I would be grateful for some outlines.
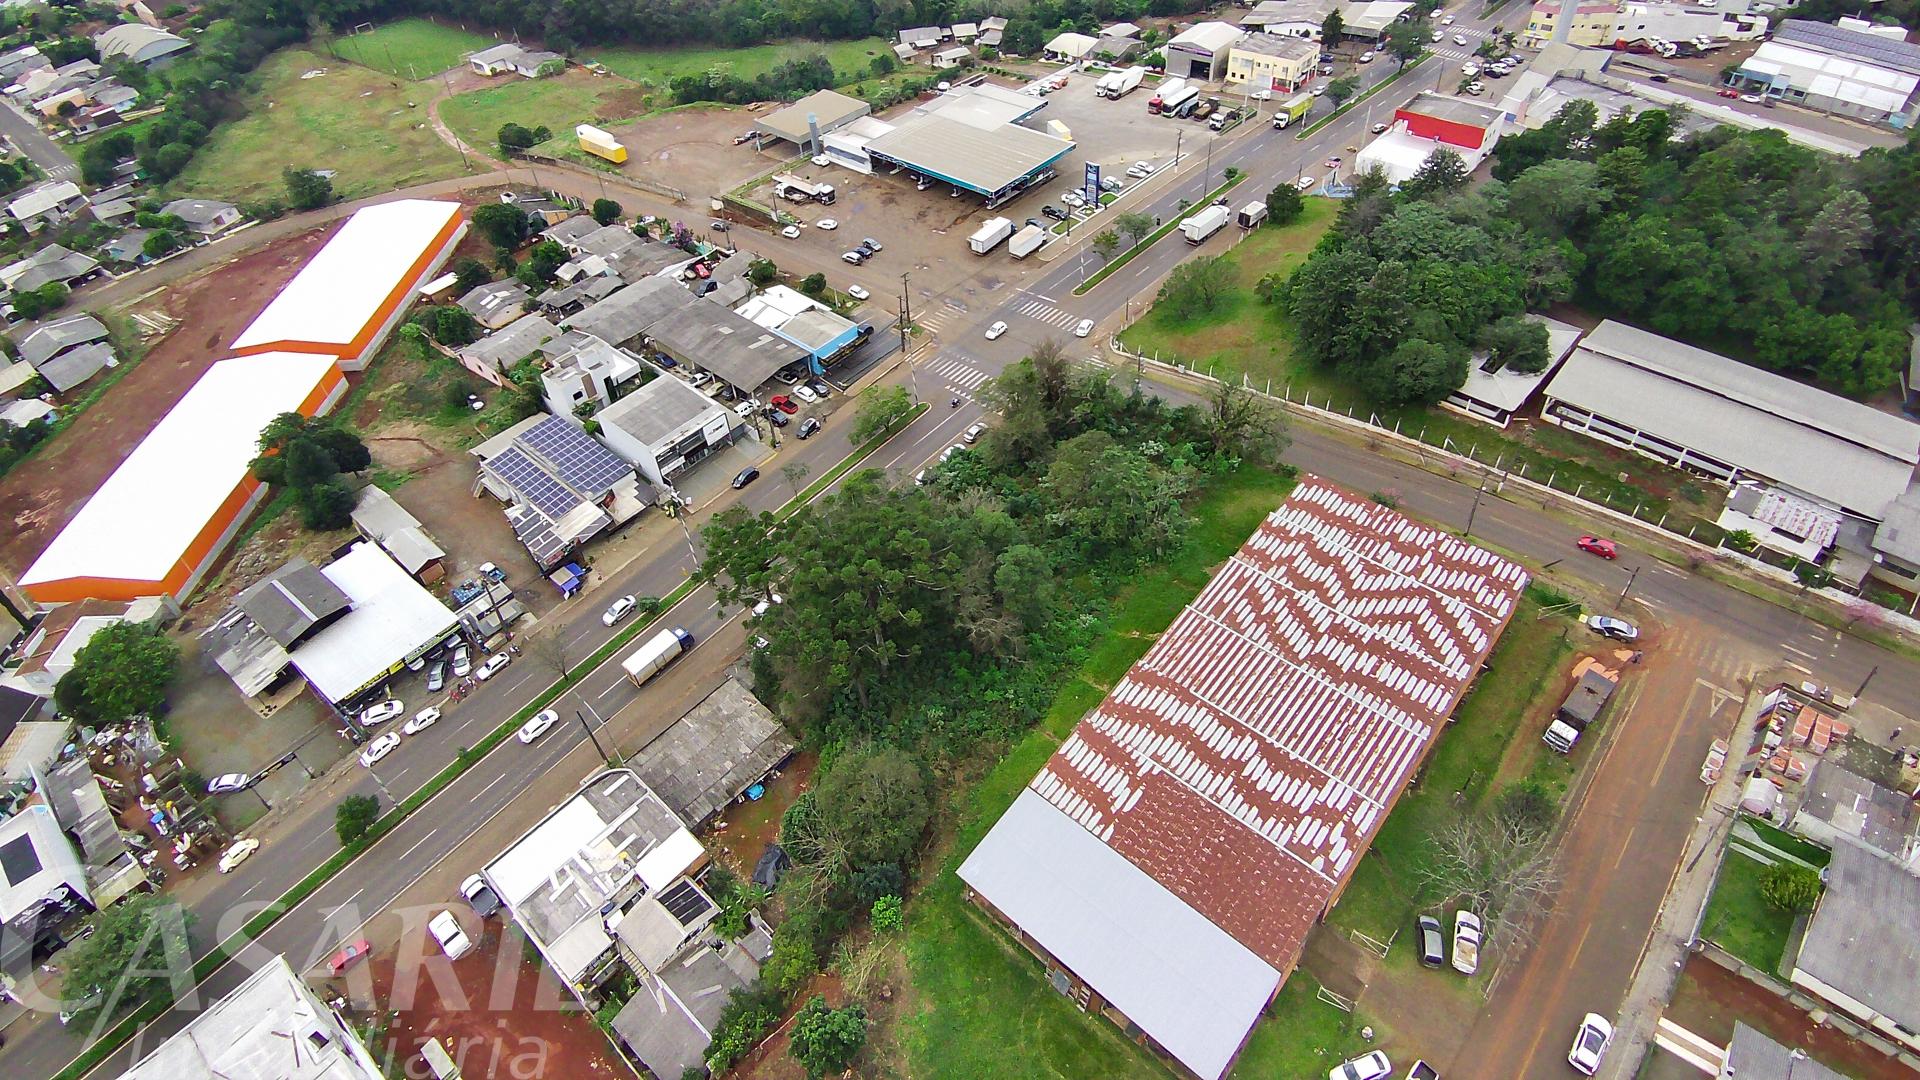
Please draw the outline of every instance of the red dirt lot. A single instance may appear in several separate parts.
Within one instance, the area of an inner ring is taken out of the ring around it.
[[[0,480],[0,523],[10,526],[0,541],[0,569],[16,580],[79,508],[211,365],[225,358],[225,349],[317,249],[331,230],[319,228],[275,243],[169,289],[164,298],[136,305],[135,311],[162,311],[180,323],[66,430]]]
[[[438,1039],[466,1077],[565,1078],[569,1080],[632,1075],[616,1058],[614,1048],[555,977],[536,959],[528,960],[524,936],[497,917],[488,921],[472,952],[450,965],[459,989],[443,994],[432,972],[445,976],[447,960],[420,926],[413,929],[398,953],[381,952],[370,959],[374,996],[390,1023],[385,1042],[368,1048],[388,1069],[388,1075],[430,1076],[418,1049],[427,1039]],[[455,912],[470,934],[477,923],[468,912]],[[394,995],[396,969],[401,973],[399,996]]]

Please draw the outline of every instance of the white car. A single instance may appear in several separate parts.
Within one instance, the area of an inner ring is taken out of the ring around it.
[[[359,760],[364,767],[371,768],[401,744],[401,736],[394,732],[389,732],[370,741],[360,755]]]
[[[1362,64],[1370,63],[1375,57],[1375,53],[1371,51],[1364,51],[1358,58],[1358,62]]]
[[[1612,1028],[1609,1022],[1598,1014],[1590,1013],[1585,1016],[1568,1055],[1569,1064],[1577,1071],[1588,1076],[1595,1075],[1612,1036]]]
[[[250,774],[242,773],[221,774],[208,783],[207,793],[211,795],[242,790],[251,785],[252,778]]]
[[[363,726],[372,726],[389,721],[401,715],[404,711],[404,704],[398,699],[388,699],[371,706],[360,714],[359,721]]]
[[[942,452],[939,459],[939,464],[944,464],[956,454],[967,449],[966,445],[961,443],[956,443]]]
[[[831,231],[837,229],[839,224],[836,219],[830,218],[825,218],[815,222],[815,227],[822,230]]]
[[[1083,319],[1074,328],[1074,336],[1078,338],[1085,338],[1089,336],[1094,329],[1095,323],[1093,319]]]
[[[223,874],[230,873],[242,863],[261,846],[261,841],[255,838],[242,838],[233,843],[222,855],[218,863],[218,871]]]
[[[1444,42],[1446,36],[1443,30],[1433,30],[1431,37],[1432,41],[1436,43]]]
[[[997,321],[988,328],[985,334],[986,340],[996,340],[1008,331],[1008,324],[1003,321]]]
[[[1455,16],[1451,15],[1446,15],[1440,20],[1442,25],[1452,25],[1455,20]]]
[[[733,411],[742,419],[750,419],[761,410],[761,405],[755,400],[750,399],[736,404]]]
[[[977,442],[978,438],[988,429],[986,423],[975,423],[968,428],[963,436],[965,442],[971,444]]]
[[[1389,124],[1384,122],[1379,122],[1372,125],[1371,133],[1376,135],[1381,134],[1388,130]]]
[[[438,707],[430,706],[417,713],[402,726],[401,731],[404,735],[411,736],[416,735],[426,730],[434,724],[443,715]]]
[[[1060,199],[1063,204],[1070,207],[1077,208],[1084,206],[1086,201],[1083,195],[1078,190],[1069,190],[1061,195]]]
[[[462,644],[454,652],[452,662],[452,669],[455,677],[466,677],[472,672],[471,652],[468,646]]]
[[[1392,1075],[1391,1063],[1383,1051],[1375,1050],[1363,1056],[1341,1064],[1329,1072],[1329,1080],[1384,1080]]]
[[[491,678],[511,662],[510,653],[502,652],[489,657],[475,672],[475,677],[482,682]]]
[[[1752,94],[1741,94],[1739,100],[1744,103],[1754,104],[1761,103],[1762,99],[1760,95]]]
[[[810,159],[813,165],[820,167],[827,167],[830,163],[830,158],[824,154],[816,154]]]
[[[1600,635],[1624,642],[1632,642],[1638,639],[1638,629],[1625,620],[1601,615],[1592,615],[1585,622],[1590,630]]]
[[[800,228],[796,225],[789,225],[782,229],[781,236],[788,239],[794,239],[800,236]]]
[[[632,613],[638,602],[634,595],[628,594],[617,599],[604,611],[602,617],[603,626],[612,627]]]
[[[1463,909],[1456,910],[1451,955],[1451,966],[1459,973],[1470,976],[1476,974],[1483,937],[1483,925],[1476,913]]]
[[[850,286],[845,290],[846,294],[856,300],[864,301],[870,298],[870,293],[862,286],[856,284]]]
[[[804,384],[799,384],[792,387],[792,396],[806,403],[816,403],[820,397],[812,390]]]
[[[783,597],[776,593],[757,603],[752,610],[752,615],[756,618],[763,616],[772,606],[784,603]]]
[[[1463,34],[1455,34],[1453,37],[1453,42],[1459,46],[1465,46],[1468,44],[1468,40]]]
[[[1129,171],[1138,170],[1142,176],[1150,175],[1154,172],[1156,167],[1150,162],[1142,160],[1135,162]]]
[[[1304,176],[1298,179],[1295,185],[1298,190],[1304,192],[1311,189],[1317,182],[1317,178],[1310,176]]]
[[[531,744],[560,720],[557,711],[548,708],[538,713],[519,729],[517,739],[524,744]]]
[[[472,950],[472,943],[459,926],[457,921],[450,911],[442,911],[430,919],[428,926],[429,930],[449,959],[456,960]]]

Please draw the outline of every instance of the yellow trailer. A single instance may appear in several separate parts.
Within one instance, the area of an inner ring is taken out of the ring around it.
[[[624,164],[628,159],[628,150],[609,133],[592,125],[581,124],[575,129],[581,150],[617,164]]]

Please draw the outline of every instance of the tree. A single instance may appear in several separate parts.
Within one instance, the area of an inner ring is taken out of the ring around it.
[[[1353,76],[1345,76],[1331,81],[1326,87],[1324,95],[1336,109],[1345,101],[1353,96],[1358,91],[1358,79]]]
[[[778,266],[770,260],[763,258],[755,258],[749,262],[746,276],[751,283],[758,287],[764,287],[771,284],[776,280],[778,273]]]
[[[429,330],[434,340],[447,347],[454,348],[466,345],[478,340],[481,331],[478,322],[470,312],[456,304],[448,304],[434,309]]]
[[[781,470],[782,477],[788,484],[795,497],[799,494],[802,486],[810,474],[810,467],[802,462],[795,461],[784,465]]]
[[[1819,874],[1816,870],[1790,863],[1778,862],[1768,867],[1761,877],[1760,894],[1768,905],[1785,912],[1802,914],[1812,911],[1820,898],[1822,886]]]
[[[1152,215],[1141,211],[1133,211],[1120,214],[1114,221],[1114,227],[1128,238],[1131,246],[1136,246],[1156,229],[1157,225]]]
[[[1373,401],[1385,405],[1436,402],[1462,385],[1467,375],[1468,359],[1466,350],[1455,345],[1418,338],[1408,338],[1386,355],[1367,364],[1359,373],[1362,387]]]
[[[468,292],[490,281],[491,275],[486,266],[477,259],[465,258],[454,265],[455,280],[453,291],[463,296]]]
[[[542,666],[554,672],[557,677],[563,680],[569,675],[575,659],[571,645],[562,627],[557,626],[546,632],[523,637],[524,651]]]
[[[1339,10],[1329,11],[1323,22],[1321,28],[1321,41],[1324,49],[1331,50],[1339,44],[1344,34],[1344,21]]]
[[[1443,147],[1432,151],[1412,176],[1400,186],[1401,193],[1411,198],[1423,198],[1455,192],[1466,186],[1469,174],[1464,162],[1458,153],[1448,148]]]
[[[889,430],[911,412],[913,405],[907,388],[899,385],[885,386],[875,385],[862,392],[857,402],[854,419],[849,431],[849,437],[855,445],[861,445]]]
[[[1431,39],[1431,25],[1424,17],[1403,22],[1397,21],[1389,26],[1386,32],[1387,50],[1402,68],[1422,55]]]
[[[1214,311],[1234,286],[1234,271],[1222,256],[1214,256],[1184,263],[1175,268],[1159,292],[1156,303],[1176,320],[1191,320]]]
[[[36,289],[16,291],[13,297],[14,310],[22,319],[33,320],[59,309],[71,292],[65,284],[55,281]]]
[[[700,531],[706,553],[695,576],[696,580],[714,586],[721,602],[730,605],[743,605],[771,599],[781,570],[779,563],[779,546],[774,533],[776,523],[771,513],[751,514],[744,506],[735,505],[714,516]]]
[[[532,248],[525,263],[520,267],[517,276],[532,289],[543,289],[554,281],[558,271],[570,258],[566,250],[555,240],[542,240]]]
[[[897,895],[884,895],[874,900],[870,907],[870,922],[874,930],[882,932],[897,930],[903,925],[903,900]]]
[[[591,216],[599,225],[606,226],[614,224],[623,216],[623,209],[620,203],[610,198],[598,198],[593,203],[591,209]]]
[[[898,66],[896,58],[891,53],[881,53],[874,56],[869,64],[870,71],[876,77],[883,77],[893,72]]]
[[[164,145],[154,151],[148,164],[148,171],[155,181],[163,182],[171,179],[183,171],[194,155],[195,149],[186,143],[176,142]]]
[[[355,494],[340,479],[332,478],[296,489],[296,495],[304,527],[311,531],[330,531],[347,527],[351,522],[351,515],[356,502]]]
[[[524,211],[512,205],[494,202],[477,207],[472,214],[472,222],[498,248],[508,252],[516,248],[528,237],[528,217]]]
[[[1290,442],[1285,415],[1278,407],[1232,380],[1220,380],[1209,397],[1205,429],[1216,457],[1237,457],[1263,465],[1275,464]]]
[[[1547,330],[1545,324],[1516,315],[1504,317],[1486,325],[1479,334],[1478,345],[1488,353],[1490,367],[1494,370],[1508,370],[1524,373],[1535,373],[1545,370],[1549,359]]]
[[[182,246],[180,236],[168,230],[158,230],[151,233],[142,243],[142,253],[149,258],[160,258],[177,250]]]
[[[810,1080],[845,1071],[864,1044],[868,1022],[865,1008],[856,1004],[837,1009],[829,1007],[824,996],[816,994],[796,1014],[790,1036],[790,1053],[804,1067]]]
[[[309,211],[325,206],[333,200],[332,179],[311,169],[289,167],[283,169],[283,182],[287,192],[289,205],[296,211]]]
[[[1108,229],[1095,236],[1091,242],[1092,249],[1102,257],[1103,261],[1110,261],[1120,245],[1120,237],[1114,230]]]
[[[816,272],[804,277],[800,284],[800,291],[809,296],[820,297],[827,291],[827,279],[824,273]]]
[[[917,762],[895,747],[849,751],[837,759],[815,787],[815,803],[822,831],[836,837],[850,865],[907,864],[917,848],[932,811],[927,782]]]
[[[1269,191],[1265,198],[1269,223],[1277,225],[1287,225],[1297,220],[1304,211],[1304,201],[1300,192],[1293,184],[1282,182]]]
[[[176,902],[151,893],[135,894],[91,916],[92,933],[68,948],[61,956],[64,972],[62,991],[70,1013],[69,1029],[89,1032],[104,1021],[136,1005],[186,993],[193,987],[192,957],[186,931],[193,917]]]
[[[366,835],[379,816],[379,806],[377,798],[371,795],[350,795],[342,800],[336,810],[336,832],[342,846],[350,846]]]
[[[167,691],[179,672],[180,649],[154,627],[118,620],[98,630],[74,656],[73,665],[55,686],[55,700],[61,711],[93,724],[116,724],[135,716],[154,715],[163,710]]]
[[[513,151],[529,148],[544,140],[538,137],[535,131],[517,123],[507,122],[501,126],[497,134],[497,141],[504,157],[512,157]]]
[[[1428,858],[1419,865],[1418,875],[1433,894],[1455,898],[1460,906],[1476,911],[1486,922],[1504,921],[1509,937],[1526,934],[1532,915],[1557,882],[1553,849],[1545,833],[1499,817],[1459,815],[1433,833],[1427,842]]]

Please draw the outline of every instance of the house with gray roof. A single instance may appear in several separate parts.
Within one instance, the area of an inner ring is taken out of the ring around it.
[[[560,335],[560,328],[538,315],[525,315],[506,327],[457,350],[456,354],[463,366],[496,386],[504,384],[505,373],[521,360],[533,355],[542,344]]]
[[[1844,1075],[1812,1059],[1803,1048],[1790,1048],[1775,1041],[1756,1029],[1736,1019],[1732,1038],[1727,1048],[1725,1062],[1714,1080],[1845,1080]]]
[[[525,313],[529,296],[528,288],[517,280],[509,279],[504,281],[483,283],[458,299],[457,305],[471,314],[483,326],[490,330],[503,328]]]
[[[1786,820],[1787,828],[1827,848],[1849,843],[1913,870],[1920,870],[1920,818],[1909,798],[1842,766],[1836,759],[1817,759],[1812,774],[1801,792],[1800,803]]]
[[[178,216],[191,231],[202,237],[215,236],[238,224],[244,216],[236,205],[218,200],[194,198],[183,198],[171,201],[162,207],[162,214]]]
[[[145,252],[145,242],[154,234],[154,230],[136,228],[125,231],[103,246],[101,252],[108,262],[118,264],[144,265],[152,260]],[[133,209],[131,203],[124,203],[130,216]],[[96,207],[97,214],[101,207]]]
[[[74,286],[94,276],[99,270],[99,262],[90,256],[73,251],[59,244],[49,244],[22,260],[0,269],[0,283],[15,293],[28,292],[56,282]]]
[[[697,302],[692,293],[668,278],[649,277],[618,290],[566,320],[564,324],[568,329],[591,334],[613,345],[627,345],[669,314]]]
[[[559,61],[564,64],[565,58],[558,53],[529,49],[517,43],[503,43],[469,55],[468,62],[474,73],[489,77],[510,72],[529,79],[539,77],[541,68],[550,62]]]
[[[45,182],[16,194],[7,205],[7,213],[31,231],[37,231],[49,225],[58,225],[72,219],[87,203],[77,183],[67,180]]]
[[[97,342],[66,351],[38,367],[39,374],[57,391],[63,393],[81,385],[105,369],[117,366],[117,359],[110,344],[106,342]]]
[[[86,344],[108,340],[108,329],[96,318],[87,313],[44,323],[21,339],[19,350],[21,358],[36,368],[66,350]]]
[[[1884,1035],[1920,1051],[1920,879],[1899,864],[1857,845],[1841,844],[1834,848],[1824,891],[1809,920],[1789,978],[1791,983]]]

